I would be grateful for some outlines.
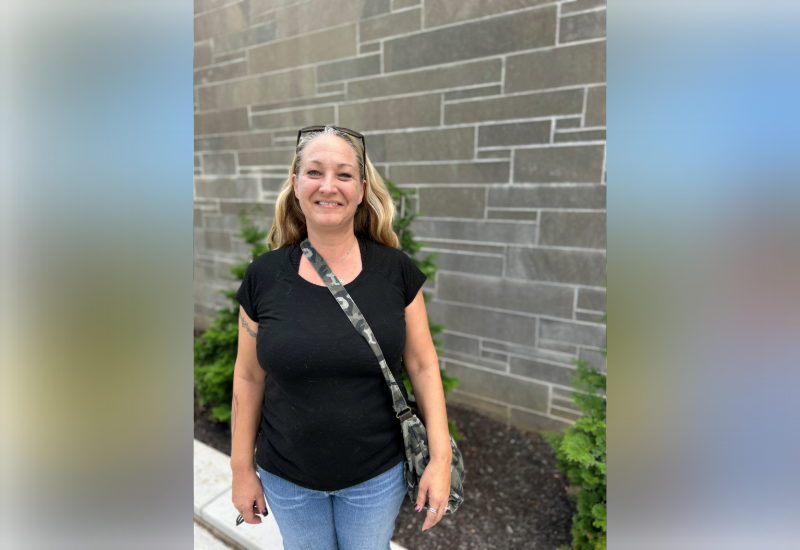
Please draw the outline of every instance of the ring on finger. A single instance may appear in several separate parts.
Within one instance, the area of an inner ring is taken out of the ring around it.
[[[429,512],[436,514],[438,514],[438,510],[430,507],[428,509]]]

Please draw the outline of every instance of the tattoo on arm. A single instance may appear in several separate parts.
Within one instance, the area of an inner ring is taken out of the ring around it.
[[[231,424],[232,438],[235,434],[236,424],[236,420],[238,409],[238,397],[234,392],[233,398],[232,415],[231,420]]]
[[[249,326],[243,315],[242,315],[240,311],[240,317],[242,324],[242,325],[247,331],[250,336],[255,338],[257,333],[252,330]]]

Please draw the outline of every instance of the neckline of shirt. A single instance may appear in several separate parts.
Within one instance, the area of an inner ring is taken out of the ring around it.
[[[359,246],[364,248],[362,259],[362,266],[361,270],[351,282],[344,284],[344,288],[348,290],[359,284],[362,279],[362,275],[367,271],[367,263],[370,257],[370,250],[369,239],[364,238],[363,236],[357,235]],[[299,247],[299,243],[295,243],[290,247],[286,247],[287,251],[284,255],[285,264],[293,276],[309,286],[330,292],[326,285],[318,285],[307,280],[298,273],[291,261],[291,255],[292,247]]]

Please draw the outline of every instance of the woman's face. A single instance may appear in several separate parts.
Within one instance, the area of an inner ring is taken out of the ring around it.
[[[331,227],[352,226],[356,210],[363,199],[365,182],[359,182],[359,174],[357,157],[352,147],[338,136],[323,134],[311,140],[305,147],[298,175],[291,176],[295,194],[305,215],[307,224],[322,227]]]

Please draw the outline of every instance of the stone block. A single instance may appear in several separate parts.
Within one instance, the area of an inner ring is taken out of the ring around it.
[[[277,25],[277,38],[291,37],[302,33],[308,33],[321,29],[341,25],[362,19],[376,16],[390,11],[390,0],[312,0],[305,2],[300,2],[274,13],[274,18]]]
[[[251,73],[255,74],[279,70],[306,64],[315,63],[353,56],[357,55],[356,24],[318,32],[296,38],[269,43],[249,50],[249,61]]]
[[[504,12],[532,7],[551,2],[548,0],[425,0],[425,23],[426,29],[453,23],[500,14]]]
[[[606,256],[604,252],[575,251],[558,249],[508,247],[507,266],[506,276],[510,278],[596,286],[602,284],[606,277]]]
[[[512,119],[546,117],[558,115],[579,115],[583,112],[584,90],[563,90],[553,92],[535,93],[516,96],[473,100],[450,104],[445,104],[445,123],[450,124],[495,121]]]
[[[239,166],[278,166],[284,169],[288,172],[294,157],[294,148],[289,149],[275,149],[264,151],[254,151],[239,153]]]
[[[452,404],[473,409],[489,417],[501,422],[508,422],[508,406],[497,404],[462,392],[457,389],[454,389],[446,395],[446,400],[447,404]]]
[[[222,153],[220,154],[207,154],[203,155],[203,166],[205,175],[231,175],[236,173],[236,161],[233,153]]]
[[[484,218],[484,213],[486,190],[482,187],[453,187],[449,188],[422,188],[419,193],[419,209],[423,216],[467,218]]]
[[[577,358],[578,350],[577,346],[549,340],[540,339],[538,343],[539,347],[542,349],[554,351],[561,353],[567,354],[574,358]]]
[[[210,40],[194,45],[194,68],[200,68],[211,64],[213,51]]]
[[[554,142],[558,143],[573,142],[606,141],[606,130],[586,130],[582,131],[554,132]]]
[[[579,419],[582,415],[580,412],[572,410],[566,410],[555,406],[551,406],[550,413],[552,416],[556,416],[562,418],[566,420],[574,421]]]
[[[212,11],[203,14],[194,18],[194,41],[199,42],[213,37],[238,31],[246,27],[248,23],[247,10],[247,2],[239,2],[234,4]]]
[[[584,124],[587,127],[606,126],[606,86],[588,88],[587,92],[586,109]]]
[[[451,271],[475,274],[479,274],[499,277],[503,275],[503,257],[498,255],[494,256],[478,255],[466,253],[444,252],[440,252],[436,260],[437,265],[441,271]]]
[[[377,17],[361,21],[359,24],[359,40],[363,42],[384,39],[396,35],[409,33],[421,29],[421,9],[414,9],[396,13],[391,13]]]
[[[203,227],[203,211],[199,209],[195,208],[194,210],[193,221],[193,226],[196,227]]]
[[[455,26],[442,28],[384,41],[384,71],[390,72],[459,61],[554,45],[557,18],[555,5],[540,9],[486,19]]]
[[[200,85],[207,84],[215,82],[229,80],[247,75],[246,63],[242,60],[237,62],[214,66],[204,69],[199,70],[194,72],[194,85]]]
[[[474,128],[466,127],[464,128],[454,128],[385,134],[383,138],[383,146],[385,153],[385,162],[461,160],[472,159],[474,154]],[[367,142],[374,141],[373,136],[369,136]]]
[[[438,125],[440,120],[441,101],[440,94],[428,94],[430,95],[417,96],[353,103],[344,103],[339,105],[339,121],[342,126],[366,131],[433,126]]]
[[[596,347],[604,347],[606,339],[606,328],[602,325],[589,325],[572,322],[546,319],[541,319],[539,324],[540,330],[539,335],[541,339],[545,339],[552,340],[574,344]]]
[[[257,132],[259,133],[248,132],[248,133],[236,135],[229,135],[201,138],[195,139],[195,151],[222,150],[242,150],[251,149],[268,148],[272,146],[272,134],[268,132]]]
[[[508,354],[526,357],[536,360],[542,360],[549,362],[563,363],[570,366],[573,358],[565,355],[561,352],[556,352],[541,348],[540,343],[538,347],[532,347],[534,343],[532,339],[529,345],[521,345],[511,344],[504,342],[496,342],[485,340],[482,343],[482,348],[486,350],[499,351],[504,352]]]
[[[574,289],[555,285],[505,279],[496,279],[478,276],[448,272],[437,275],[437,299],[453,302],[458,302],[504,310],[566,318],[572,318],[574,298]]]
[[[505,246],[486,245],[462,242],[441,241],[437,239],[429,238],[425,240],[425,246],[423,250],[437,250],[442,251],[446,250],[475,252],[487,254],[503,255],[505,250]]]
[[[509,358],[507,355],[503,354],[486,351],[481,352],[481,357],[504,363],[508,363]]]
[[[241,227],[237,217],[228,215],[210,214],[206,214],[206,222],[205,227],[208,229],[218,230],[235,231]],[[230,272],[226,272],[226,276],[230,276]]]
[[[527,149],[519,149],[515,151],[514,166],[514,183],[601,183],[604,153],[604,145],[569,145]]]
[[[575,319],[581,321],[596,323],[605,323],[601,319],[602,313],[596,312],[586,312],[576,311],[575,315]]]
[[[231,0],[194,0],[194,14],[197,15],[201,13],[217,9],[231,3]]]
[[[195,168],[199,168],[202,167],[201,160],[201,156],[196,154],[194,156],[194,166]]]
[[[319,65],[317,67],[317,84],[335,81],[346,80],[380,73],[380,54],[367,56],[357,57]]]
[[[518,123],[485,125],[479,127],[478,144],[479,147],[489,147],[519,145],[539,143],[549,143],[551,134],[551,121],[547,120],[545,121],[539,121]]]
[[[536,337],[537,323],[537,318],[515,314],[511,312],[501,312],[482,310],[468,305],[448,304],[435,301],[426,304],[429,313],[434,322],[446,324],[449,330],[472,335],[526,345],[532,345]]]
[[[599,8],[606,7],[606,0],[576,0],[563,3],[561,9],[562,16],[571,13]]]
[[[509,56],[506,61],[505,93],[510,93],[528,90],[537,90],[585,84],[604,83],[606,79],[606,42],[602,41],[592,43],[558,47],[552,49]]]
[[[446,331],[442,334],[444,350],[445,349],[471,355],[478,355],[480,352],[480,344],[478,339],[455,334]]]
[[[205,230],[206,248],[210,250],[214,250],[224,252],[231,252],[231,241],[229,231]]]
[[[602,185],[583,185],[575,186],[497,187],[489,189],[488,202],[489,207],[537,208],[594,209],[606,209],[606,187]]]
[[[577,308],[595,311],[605,311],[606,307],[606,289],[597,289],[579,288],[578,295]]]
[[[243,51],[226,54],[215,54],[213,60],[214,64],[223,64],[235,61],[245,61],[246,57],[246,53]]]
[[[256,199],[258,191],[258,182],[257,178],[247,177],[241,177],[237,178],[229,178],[199,179],[195,179],[195,193],[198,198],[227,198],[248,199],[252,200]]]
[[[325,84],[317,84],[317,92],[320,94],[331,94],[335,92],[340,92],[344,93],[345,89],[345,82],[335,82],[337,83]],[[336,99],[337,102],[341,100]]]
[[[252,124],[254,129],[267,129],[290,128],[299,129],[306,126],[322,124],[333,124],[335,121],[335,106],[321,106],[304,108],[288,111],[257,113],[252,113]]]
[[[232,33],[215,38],[214,43],[215,49],[219,53],[242,49],[275,40],[276,36],[276,28],[275,21],[270,20],[264,23],[253,26],[241,31]]]
[[[491,59],[464,63],[452,66],[433,69],[426,69],[405,73],[401,75],[393,75],[370,78],[348,83],[348,98],[352,100],[432,90],[446,89],[492,82],[495,83],[501,81],[502,62],[498,59]]]
[[[559,23],[559,43],[561,44],[578,41],[606,37],[606,10],[595,11],[568,16],[561,16]]]
[[[249,130],[249,122],[247,108],[242,108],[206,113],[194,114],[194,135],[200,135],[211,134]]]
[[[551,399],[551,404],[559,407],[573,410],[575,412],[580,412],[580,410],[575,404],[570,397],[570,393],[562,389],[558,388],[553,388]],[[562,395],[556,392],[562,392],[566,393],[566,396]]]
[[[418,218],[411,223],[412,230],[420,239],[435,238],[509,244],[534,244],[536,240],[537,224],[516,224],[511,222],[491,221],[476,221],[434,220],[423,218]]]
[[[596,368],[603,372],[606,372],[606,358],[598,351],[585,348],[581,348],[579,354],[579,359],[587,361],[593,365]]]
[[[269,192],[277,192],[281,189],[287,178],[283,177],[261,177],[261,187],[262,191]]]
[[[512,154],[510,149],[506,149],[502,150],[477,150],[477,159],[491,159],[495,158],[500,159],[510,159]]]
[[[569,118],[562,118],[556,119],[556,131],[563,129],[577,128],[581,126],[581,117],[571,117]]]
[[[569,386],[576,372],[574,367],[563,364],[550,363],[515,357],[511,357],[509,365],[510,372],[541,381]]]
[[[251,114],[261,114],[270,111],[328,104],[333,104],[344,100],[345,96],[344,92],[339,93],[300,98],[286,100],[251,106]],[[295,141],[297,133],[296,131],[288,131],[288,141]]]
[[[481,97],[499,95],[501,94],[501,86],[499,85],[480,86],[482,87],[464,89],[445,93],[444,98],[444,102],[465,99],[476,97]]]
[[[500,372],[507,372],[507,363],[484,358],[477,355],[469,355],[447,350],[445,350],[442,356],[442,358],[451,364],[455,362],[462,365],[474,367],[480,367],[493,370]]]
[[[381,43],[377,42],[366,44],[359,44],[359,53],[362,54],[377,52],[381,51]]]
[[[392,10],[398,10],[418,5],[421,3],[421,0],[392,0]]]
[[[250,0],[250,11],[251,15],[279,9],[280,8],[284,8],[297,2],[297,0]]]
[[[499,373],[489,372],[446,361],[446,367],[448,374],[459,378],[458,389],[469,394],[480,396],[534,410],[547,411],[549,390],[547,385],[508,376]]]
[[[537,222],[538,220],[538,211],[516,210],[497,210],[487,209],[487,218],[490,219],[515,220]]]
[[[242,209],[244,209],[247,215],[263,219],[271,219],[274,215],[274,205],[252,202],[220,202],[220,212],[223,214],[234,215],[238,216]]]
[[[462,163],[434,164],[414,164],[391,166],[391,180],[398,184],[454,184],[458,185],[469,184],[499,184],[508,182],[510,173],[510,162],[464,162]]]
[[[606,249],[606,214],[591,212],[562,212],[542,211],[540,221],[540,232],[539,245]]]
[[[520,429],[537,433],[543,431],[550,431],[561,432],[572,425],[572,422],[553,418],[541,414],[537,414],[510,407],[509,414],[509,422]]]
[[[229,107],[237,107],[264,103],[266,102],[312,95],[315,93],[315,76],[313,67],[309,67],[265,76],[206,86],[197,89],[198,100],[201,109],[217,109]]]
[[[232,484],[232,475],[229,457],[205,444],[195,439],[193,444],[194,496],[194,506],[195,514],[198,514],[202,507],[214,500],[218,495]]]

